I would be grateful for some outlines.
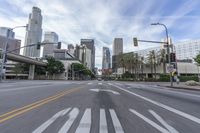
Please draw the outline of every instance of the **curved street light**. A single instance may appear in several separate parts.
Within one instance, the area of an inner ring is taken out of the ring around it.
[[[158,25],[163,26],[165,29],[167,41],[166,43],[167,45],[167,52],[168,56],[169,66],[171,65],[170,54],[169,44],[169,40],[168,29],[166,25],[158,22],[159,23],[153,23],[150,25],[156,25],[154,26]],[[173,86],[172,75],[170,71],[170,78],[171,86]]]

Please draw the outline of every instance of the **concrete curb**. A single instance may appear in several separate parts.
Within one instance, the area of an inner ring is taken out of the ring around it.
[[[174,87],[168,86],[158,85],[158,86],[171,88],[174,89],[180,89],[189,90],[200,91],[200,89],[192,88],[185,87],[181,87],[173,86]]]

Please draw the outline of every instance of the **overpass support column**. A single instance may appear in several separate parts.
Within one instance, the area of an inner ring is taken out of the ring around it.
[[[35,65],[30,65],[29,70],[29,74],[28,78],[29,80],[33,80],[34,78],[35,69]]]

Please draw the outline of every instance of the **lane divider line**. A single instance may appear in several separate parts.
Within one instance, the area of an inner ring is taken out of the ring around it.
[[[160,116],[154,111],[152,110],[148,110],[161,124],[171,133],[179,133],[177,130],[170,125]]]
[[[129,109],[130,111],[131,112],[142,119],[149,124],[158,130],[162,133],[170,133],[170,132],[157,124],[143,115],[139,113],[135,110],[131,109]]]
[[[190,120],[199,124],[200,124],[200,118],[194,116],[186,113],[182,111],[176,109],[167,105],[161,103],[150,99],[141,95],[137,94],[125,89],[115,85],[111,85],[113,86],[120,90],[124,91],[135,96],[140,98],[143,99],[143,100],[158,106],[164,109],[174,113],[178,115],[184,117],[182,118],[186,118]]]
[[[79,89],[83,87],[79,87],[79,88],[72,89],[65,91],[64,91],[53,96],[51,96],[42,100],[38,101],[33,103],[17,109],[14,109],[14,110],[4,114],[0,116],[0,123],[1,123],[10,119],[14,117],[22,114],[34,109],[39,107],[50,102],[60,98],[66,95],[76,91],[81,90]]]

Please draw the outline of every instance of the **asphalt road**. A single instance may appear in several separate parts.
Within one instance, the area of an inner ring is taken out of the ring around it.
[[[83,133],[200,133],[200,92],[170,89],[170,88],[128,82],[100,81],[76,81],[72,82],[68,81],[12,81],[14,82],[0,83],[0,133]]]

